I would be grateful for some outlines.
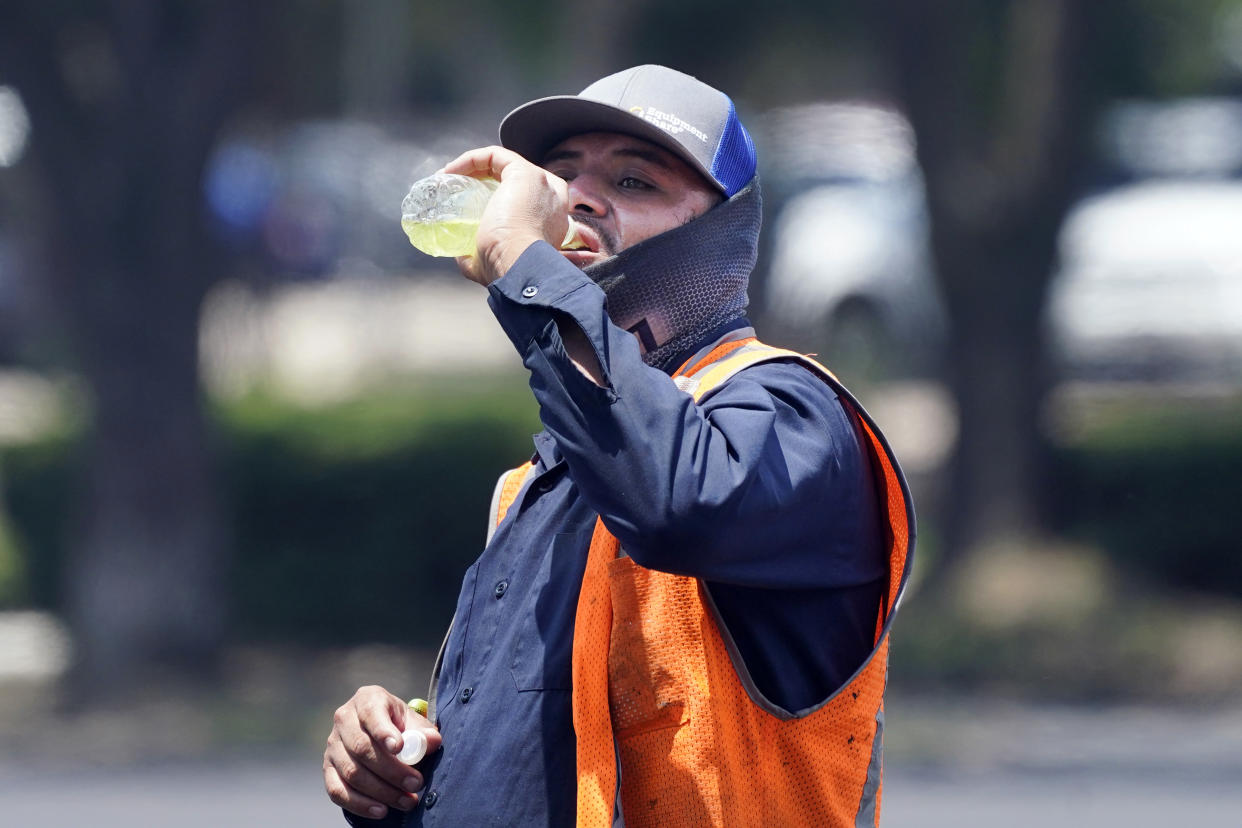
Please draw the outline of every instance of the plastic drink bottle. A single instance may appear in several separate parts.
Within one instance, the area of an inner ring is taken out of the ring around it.
[[[498,186],[498,181],[453,174],[437,173],[414,183],[402,203],[402,226],[414,247],[432,256],[459,256],[473,254],[479,221],[490,197]]]
[[[402,227],[414,247],[432,256],[453,257],[474,254],[479,221],[491,196],[499,185],[497,181],[456,174],[436,173],[414,183],[402,203]],[[575,223],[571,220],[562,249],[582,245],[577,240]]]

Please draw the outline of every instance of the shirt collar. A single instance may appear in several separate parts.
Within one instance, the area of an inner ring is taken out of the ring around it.
[[[545,469],[550,469],[563,460],[555,439],[545,430],[534,435],[535,455]]]

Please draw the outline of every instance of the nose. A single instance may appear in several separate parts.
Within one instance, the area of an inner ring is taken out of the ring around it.
[[[584,215],[603,216],[607,212],[608,204],[603,195],[600,183],[595,176],[587,174],[579,174],[567,183],[568,199],[571,206],[571,212]]]

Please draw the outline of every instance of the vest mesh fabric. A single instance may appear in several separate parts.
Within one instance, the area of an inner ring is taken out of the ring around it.
[[[696,579],[645,569],[620,554],[619,544],[599,521],[584,576],[583,595],[592,595],[591,611],[580,612],[574,638],[575,694],[579,692],[578,678],[593,686],[589,730],[577,730],[578,743],[591,745],[589,753],[579,756],[580,788],[578,826],[611,825],[613,799],[603,794],[581,795],[582,779],[605,779],[611,771],[591,763],[620,761],[622,811],[627,828],[675,825],[846,825],[879,824],[882,704],[887,677],[887,624],[905,575],[910,511],[905,489],[889,451],[860,409],[874,462],[882,468],[888,532],[891,585],[871,656],[849,681],[820,706],[788,719],[750,697],[713,615]],[[825,369],[798,355],[745,340],[720,346],[687,372],[702,379],[692,392],[697,400],[741,369],[767,359],[796,357],[813,366],[852,408],[852,399]],[[604,647],[608,654],[609,716],[597,709],[599,676],[585,676],[587,669],[596,670]],[[598,606],[606,580],[610,608]],[[601,746],[615,737],[613,751]]]
[[[493,530],[503,520],[509,508],[515,500],[534,465],[531,460],[525,464],[507,472],[500,478],[497,509],[493,518]]]
[[[575,617],[574,646],[572,656],[572,717],[576,738],[578,783],[577,790],[577,828],[609,828],[613,825],[617,780],[616,755],[610,718],[609,689],[609,655],[608,638],[612,623],[612,603],[606,578],[585,576],[582,585]],[[617,553],[617,541],[603,527],[602,520],[597,522],[588,553],[586,572],[604,572]],[[586,635],[581,646],[578,641],[578,634]]]
[[[822,707],[798,719],[781,719],[752,702],[742,684],[714,618],[708,611],[694,579],[647,570],[624,556],[606,562],[612,620],[607,640],[610,734],[596,709],[596,732],[579,733],[579,744],[592,744],[591,753],[581,756],[580,790],[584,779],[602,776],[592,762],[614,762],[602,736],[613,735],[621,767],[622,810],[627,828],[675,825],[784,825],[853,826],[866,796],[878,797],[879,790],[865,791],[878,735],[876,719],[886,682],[887,637],[883,638],[866,667]],[[612,799],[603,793],[585,800],[579,793],[578,826],[610,825]],[[601,652],[598,632],[576,631],[575,650]]]

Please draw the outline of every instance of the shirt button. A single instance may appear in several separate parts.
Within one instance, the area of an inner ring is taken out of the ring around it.
[[[461,692],[459,698],[461,703],[464,704],[468,703],[474,693],[472,687],[466,687]]]
[[[522,296],[525,298],[532,298],[538,294],[538,288],[534,285],[525,287],[522,291]]]
[[[437,790],[433,790],[428,792],[423,799],[424,806],[429,809],[435,805],[439,798]]]
[[[504,595],[508,587],[509,581],[506,579],[498,582],[494,588],[494,596],[498,599]]]

